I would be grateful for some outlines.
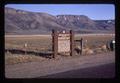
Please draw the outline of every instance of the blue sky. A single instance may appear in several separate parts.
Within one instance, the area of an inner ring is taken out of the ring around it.
[[[10,7],[12,8],[25,10],[35,12],[43,12],[48,13],[54,15],[66,14],[79,15],[85,15],[92,19],[96,20],[115,19],[115,8],[113,4],[8,4],[4,7]]]

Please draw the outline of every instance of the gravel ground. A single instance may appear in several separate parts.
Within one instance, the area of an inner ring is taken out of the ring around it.
[[[57,56],[56,59],[49,59],[45,60],[42,62],[34,62],[24,63],[12,65],[5,65],[5,77],[8,78],[34,78],[42,76],[44,76],[57,73],[63,72],[71,70],[84,68],[98,66],[96,65],[101,65],[110,63],[114,63],[115,61],[115,53],[113,52],[109,52],[107,53],[97,54],[85,56],[86,55],[82,56],[75,56],[69,57],[71,56],[66,57],[62,56]]]

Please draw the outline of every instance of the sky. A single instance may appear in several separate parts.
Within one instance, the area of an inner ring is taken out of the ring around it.
[[[104,20],[115,19],[115,6],[112,4],[8,4],[4,7],[9,7],[17,9],[25,10],[35,12],[43,12],[48,13],[54,15],[68,14],[75,15],[85,15],[94,20]]]

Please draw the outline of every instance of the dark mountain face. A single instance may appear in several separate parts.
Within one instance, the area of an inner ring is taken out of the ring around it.
[[[109,20],[111,21],[105,20],[95,20],[97,21],[92,20],[86,16],[82,15],[61,15],[53,16],[49,14],[45,13],[39,13],[29,12],[21,10],[17,10],[12,8],[5,8],[5,34],[44,34],[51,33],[52,28],[53,29],[61,30],[65,29],[63,30],[69,30],[71,29],[75,31],[75,32],[82,33],[91,33],[103,31],[104,32],[114,32],[115,27],[114,26],[115,23],[114,20]]]
[[[96,23],[96,27],[98,27],[98,29],[103,30],[113,30],[114,32],[115,28],[115,21],[113,20],[97,20],[95,21]]]

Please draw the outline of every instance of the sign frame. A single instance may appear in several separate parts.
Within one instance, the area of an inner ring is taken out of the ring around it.
[[[70,40],[69,38],[70,42],[70,56],[73,56],[74,54],[74,34],[72,30],[71,30],[68,32],[63,31],[63,33],[59,32],[56,30],[52,30],[52,46],[53,54],[53,58],[55,58],[57,56],[58,52],[58,42],[59,34],[69,34]]]

